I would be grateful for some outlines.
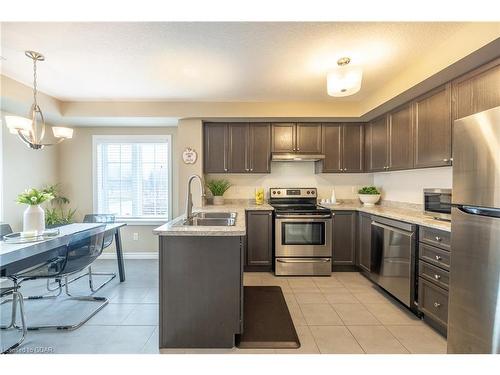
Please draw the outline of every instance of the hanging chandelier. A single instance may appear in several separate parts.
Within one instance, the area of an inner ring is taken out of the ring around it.
[[[33,60],[33,103],[31,107],[30,114],[31,119],[19,116],[5,116],[7,126],[11,134],[17,134],[22,141],[32,149],[41,149],[46,146],[51,146],[60,143],[66,139],[71,139],[73,135],[73,129],[65,127],[52,127],[53,136],[58,140],[54,143],[43,143],[46,129],[45,119],[37,101],[37,62],[46,60],[43,55],[34,51],[25,51],[25,55],[29,58]]]

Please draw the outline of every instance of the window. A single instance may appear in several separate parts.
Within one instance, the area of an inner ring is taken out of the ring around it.
[[[165,220],[170,218],[171,172],[171,136],[93,136],[94,158],[94,209],[95,213],[115,214],[117,218],[131,220],[149,220],[160,219]]]

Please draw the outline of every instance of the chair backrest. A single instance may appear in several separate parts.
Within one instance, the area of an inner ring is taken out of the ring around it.
[[[67,243],[53,250],[51,258],[36,266],[13,275],[18,278],[30,279],[43,278],[53,278],[62,276],[83,270],[89,265],[102,253],[103,247],[103,241],[106,225],[100,225],[100,226],[73,234],[69,238]]]
[[[85,214],[83,222],[86,223],[114,223],[115,221],[115,215],[109,214]],[[114,233],[112,232],[107,232],[109,233],[105,233],[104,239],[104,243],[103,248],[106,248],[110,246],[113,241],[113,237]]]
[[[9,224],[0,224],[0,240],[1,240],[3,236],[8,234],[12,233],[12,230]]]
[[[103,243],[106,225],[103,225],[98,227],[73,234],[69,242],[67,249],[67,256],[65,265],[63,268],[62,273],[66,274],[76,272],[84,269],[89,265],[93,263],[96,258],[100,256],[103,250]]]

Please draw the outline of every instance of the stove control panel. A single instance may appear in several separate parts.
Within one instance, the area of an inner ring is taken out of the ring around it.
[[[317,188],[270,188],[270,197],[273,198],[313,198],[317,196]]]

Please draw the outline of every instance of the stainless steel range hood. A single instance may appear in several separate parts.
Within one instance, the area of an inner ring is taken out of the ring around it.
[[[317,161],[325,159],[325,155],[323,154],[311,154],[291,153],[272,153],[272,161],[284,161],[282,162],[289,161]]]

